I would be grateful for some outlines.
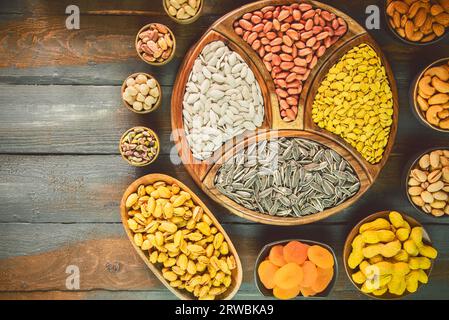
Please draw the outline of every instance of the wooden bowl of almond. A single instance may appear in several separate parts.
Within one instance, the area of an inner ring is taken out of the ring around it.
[[[413,45],[426,45],[434,43],[444,38],[447,34],[447,30],[449,26],[449,0],[386,0],[385,5],[385,10],[388,26],[392,33],[405,43]]]
[[[142,27],[137,33],[135,41],[135,48],[140,58],[145,62],[151,65],[160,66],[164,65],[171,61],[174,55],[176,47],[176,41],[173,32],[165,25],[158,23],[151,23]]]
[[[407,171],[406,184],[406,193],[409,200],[415,208],[419,211],[435,217],[449,217],[449,149],[439,148],[434,148],[426,151],[419,156],[411,165]]]
[[[414,113],[422,123],[431,128],[440,132],[449,133],[449,58],[444,58],[436,61],[431,64],[420,73],[412,84],[410,92],[412,105]]]

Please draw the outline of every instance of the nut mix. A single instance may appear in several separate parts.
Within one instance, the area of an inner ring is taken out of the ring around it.
[[[142,166],[150,163],[155,160],[159,152],[160,147],[155,133],[151,130],[147,128],[143,127],[135,127],[127,131],[123,136],[120,142],[120,149],[121,153],[126,160],[131,164],[137,166]]]
[[[149,185],[140,185],[135,193],[130,194],[125,202],[129,218],[128,225],[134,236],[134,243],[148,254],[149,261],[160,268],[163,276],[172,287],[192,293],[194,297],[201,299],[215,299],[225,292],[231,285],[232,280],[231,273],[236,267],[236,261],[234,256],[231,252],[223,234],[218,230],[209,216],[204,212],[202,207],[194,202],[190,193],[183,190],[176,184],[170,185],[163,181],[159,181]]]
[[[239,54],[231,50],[221,41],[213,41],[205,46],[195,61],[188,79],[183,100],[183,120],[186,137],[193,155],[196,159],[203,160],[208,158],[227,141],[247,130],[253,131],[262,125],[264,114],[263,98],[260,87],[252,71]]]
[[[422,156],[419,160],[415,168],[411,170],[408,180],[408,193],[412,202],[426,213],[439,217],[445,215],[449,215],[449,150],[435,150]]]
[[[290,299],[294,298],[300,294],[305,297],[314,296],[324,291],[328,286],[332,280],[334,275],[334,255],[326,248],[317,244],[311,245],[297,241],[291,241],[283,245],[279,244],[271,247],[269,254],[264,261],[259,264],[258,269],[258,275],[260,280],[266,289],[273,289],[273,295],[279,299]]]
[[[375,220],[361,225],[359,229],[359,233],[351,242],[352,250],[347,261],[349,268],[355,271],[351,277],[356,284],[361,285],[360,291],[382,297],[388,290],[390,294],[401,296],[407,291],[411,293],[416,292],[418,288],[418,283],[428,283],[428,277],[426,270],[430,269],[432,260],[437,257],[437,249],[423,243],[423,228],[418,226],[412,228],[399,212],[393,211],[389,213],[389,219],[379,218]]]
[[[324,55],[325,51],[347,32],[347,24],[343,19],[328,11],[316,8],[309,4],[304,3],[291,5],[277,6],[267,6],[258,11],[244,14],[241,19],[234,22],[234,30],[240,36],[258,53],[274,81],[282,119],[287,122],[295,120],[298,113],[299,103],[299,97],[303,88],[303,84],[316,64],[319,58]]]
[[[410,0],[398,1],[388,0],[386,11],[389,18],[389,23],[399,36],[413,42],[417,42],[426,43],[443,36],[449,24],[449,0]]]
[[[147,112],[152,111],[159,101],[160,97],[160,91],[156,80],[152,77],[148,78],[146,74],[139,74],[135,77],[128,77],[125,82],[126,84],[125,89],[122,95],[123,100],[137,112]]]
[[[136,45],[136,49],[141,57],[147,62],[151,64],[160,64],[170,59],[174,53],[174,46],[175,46],[173,34],[171,32],[166,26],[158,23],[153,23],[148,25],[148,27],[142,31],[140,31],[138,35],[138,39]]]
[[[192,18],[198,14],[201,5],[203,0],[163,0],[166,8],[170,16],[171,16],[179,20],[187,20]]]
[[[347,52],[330,70],[318,89],[312,108],[312,119],[320,127],[340,136],[358,151],[369,162],[373,164],[380,162],[388,142],[391,126],[393,122],[393,96],[384,66],[375,50],[367,44],[361,44]]]
[[[438,128],[445,130],[449,130],[449,61],[438,66],[434,66],[427,70],[418,82],[418,92],[416,98],[417,103],[423,116],[424,116],[428,123]]]

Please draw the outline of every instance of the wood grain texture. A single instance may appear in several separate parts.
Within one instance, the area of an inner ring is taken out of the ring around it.
[[[120,224],[119,205],[120,198],[127,185],[137,177],[153,172],[167,173],[179,179],[200,196],[225,228],[238,250],[244,270],[242,285],[236,299],[262,299],[252,280],[255,257],[265,243],[290,237],[300,237],[330,243],[336,251],[340,266],[344,239],[351,228],[361,219],[371,213],[387,209],[395,209],[410,215],[424,224],[441,255],[437,260],[428,285],[406,299],[448,299],[448,253],[447,220],[437,220],[413,210],[400,185],[404,166],[414,154],[430,147],[447,145],[447,137],[421,125],[409,110],[408,91],[413,77],[425,66],[449,53],[449,42],[420,48],[404,45],[389,34],[383,21],[381,30],[369,30],[392,65],[399,91],[400,118],[396,142],[391,155],[375,184],[354,204],[337,215],[312,225],[286,228],[266,226],[243,220],[217,205],[197,187],[181,164],[171,162],[169,155],[174,146],[170,138],[171,129],[169,108],[172,88],[181,61],[187,51],[220,16],[252,0],[206,0],[203,13],[199,20],[188,26],[175,25],[164,13],[160,1],[77,0],[82,13],[80,31],[64,31],[65,9],[70,0],[18,0],[0,2],[0,144],[0,293],[0,299],[170,299],[175,298],[149,271],[133,252]],[[150,21],[164,22],[175,32],[178,48],[173,61],[163,68],[151,67],[140,61],[135,53],[132,42],[138,29]],[[152,73],[163,86],[164,97],[160,108],[149,115],[141,116],[131,113],[120,104],[120,85],[129,74],[142,71]],[[145,125],[157,131],[163,145],[158,161],[146,168],[134,169],[120,159],[117,144],[121,133],[135,125]],[[365,23],[365,9],[368,4],[380,4],[384,1],[321,0],[343,11],[361,24]],[[353,286],[345,274],[340,272],[331,299],[366,299]],[[65,267],[75,261],[82,269],[80,291],[68,291],[65,287]]]
[[[65,286],[66,272],[67,265],[77,265],[80,269],[80,291],[72,292],[74,296],[95,290],[120,291],[156,291],[165,299],[175,298],[168,290],[162,291],[163,286],[151,273],[139,258],[126,238],[121,224],[97,224],[84,230],[72,224],[10,224],[6,226],[0,226],[0,238],[2,242],[13,234],[21,235],[23,241],[17,247],[17,255],[0,259],[0,292],[11,295],[17,292],[56,291],[68,292]],[[256,291],[253,275],[255,258],[265,243],[291,238],[301,238],[310,239],[330,244],[336,253],[340,270],[343,266],[341,259],[344,241],[352,226],[335,225],[331,226],[310,225],[285,229],[281,233],[277,232],[278,228],[259,224],[255,225],[239,225],[231,227],[225,223],[224,227],[232,239],[240,255],[244,269],[242,286],[236,298],[248,295],[253,296]],[[429,283],[410,297],[423,299],[440,298],[448,298],[447,291],[437,292],[447,287],[446,277],[449,264],[449,243],[444,233],[445,226],[435,225],[425,225],[435,246],[441,253],[433,270]],[[353,287],[342,269],[338,276],[337,282],[330,298],[358,299],[364,296]],[[42,245],[29,247],[29,243],[35,241]],[[4,251],[0,251],[0,258],[5,256]],[[45,239],[47,243],[44,248],[41,243]],[[109,297],[115,297],[110,292]],[[6,229],[10,230],[5,234]]]

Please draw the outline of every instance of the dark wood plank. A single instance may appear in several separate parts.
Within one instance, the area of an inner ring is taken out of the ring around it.
[[[77,265],[80,269],[80,290],[155,290],[162,291],[162,286],[138,257],[125,237],[121,224],[0,224],[0,242],[8,244],[0,249],[0,282],[0,292],[21,291],[65,291],[66,267],[70,265]],[[312,239],[330,244],[336,252],[339,261],[339,270],[336,290],[332,293],[331,298],[364,298],[346,278],[341,260],[343,243],[350,227],[311,225],[285,229],[283,233],[275,232],[278,228],[259,225],[224,225],[238,251],[244,267],[244,282],[241,288],[241,294],[248,292],[252,294],[256,291],[253,279],[253,272],[255,257],[264,244],[276,240],[292,238]],[[446,226],[436,225],[426,226],[436,247],[441,251],[431,275],[429,284],[418,291],[414,298],[448,298],[447,291],[442,290],[446,287],[447,271],[449,264],[449,243],[445,234]],[[12,239],[21,239],[13,243]]]

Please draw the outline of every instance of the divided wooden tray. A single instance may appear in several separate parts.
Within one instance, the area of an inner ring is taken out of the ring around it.
[[[314,1],[301,1],[334,13],[345,20],[348,25],[348,32],[326,51],[312,71],[308,79],[304,82],[299,101],[299,112],[295,121],[285,123],[280,116],[278,100],[273,80],[256,52],[233,31],[233,23],[245,13],[255,11],[269,5],[287,5],[299,2],[292,0],[265,0],[249,4],[231,12],[215,22],[188,52],[181,66],[174,86],[171,104],[173,137],[183,164],[196,183],[206,194],[238,216],[257,222],[276,225],[297,225],[310,223],[330,216],[349,206],[362,196],[374,182],[387,160],[392,148],[396,134],[398,118],[398,101],[396,84],[391,68],[378,45],[365,29],[350,17],[331,6]],[[247,209],[220,193],[214,186],[214,177],[220,167],[234,152],[251,143],[272,137],[274,135],[281,137],[303,137],[320,143],[336,151],[350,163],[358,175],[361,185],[356,195],[337,206],[312,215],[294,218],[272,216]],[[183,126],[182,105],[186,84],[195,60],[207,44],[220,39],[232,50],[238,53],[251,68],[261,88],[264,100],[265,112],[262,128],[235,138],[233,144],[226,143],[208,159],[202,162],[194,158],[186,139]],[[330,68],[348,51],[361,43],[369,44],[377,52],[386,70],[393,96],[394,107],[393,122],[388,142],[381,162],[374,165],[369,163],[351,146],[340,137],[318,127],[311,118],[312,105],[317,89]]]

